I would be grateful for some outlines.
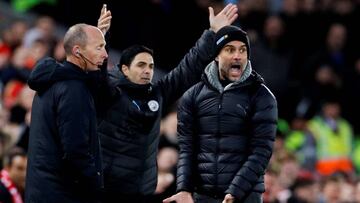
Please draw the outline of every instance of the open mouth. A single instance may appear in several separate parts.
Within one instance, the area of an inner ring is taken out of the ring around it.
[[[236,65],[232,65],[231,68],[232,69],[236,69],[240,70],[241,68],[242,67],[238,64],[234,64]]]
[[[241,65],[239,64],[234,64],[236,65],[231,65],[230,69],[229,70],[230,75],[234,76],[235,77],[239,76],[239,74],[240,76],[242,72]]]

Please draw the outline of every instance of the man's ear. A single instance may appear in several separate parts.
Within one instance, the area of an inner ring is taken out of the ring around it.
[[[218,60],[218,56],[216,56],[215,59],[216,62],[220,61]]]
[[[72,54],[77,57],[80,57],[80,47],[78,46],[74,46],[72,49]]]
[[[121,70],[126,77],[128,75],[129,67],[128,66],[123,64],[121,67]]]

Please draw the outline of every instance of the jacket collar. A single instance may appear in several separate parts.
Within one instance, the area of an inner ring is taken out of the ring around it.
[[[141,85],[143,84],[136,84],[127,79],[123,73],[117,68],[115,68],[109,72],[109,78],[110,86],[113,87],[120,87],[121,89],[126,90],[128,94],[135,95],[146,95],[152,92],[152,83]]]

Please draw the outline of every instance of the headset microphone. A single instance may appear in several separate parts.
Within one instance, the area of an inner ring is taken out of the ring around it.
[[[94,63],[87,58],[78,51],[77,50],[77,54],[81,55],[79,56],[85,61],[86,60],[88,62],[92,64],[93,65],[98,65]],[[84,59],[85,59],[85,60],[84,60]]]

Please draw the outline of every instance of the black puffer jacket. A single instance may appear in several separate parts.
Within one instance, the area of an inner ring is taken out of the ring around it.
[[[154,84],[144,85],[137,85],[130,82],[117,70],[110,75],[111,83],[112,97],[109,98],[103,97],[101,108],[107,107],[100,115],[98,130],[101,137],[101,142],[104,167],[104,171],[105,191],[108,193],[130,195],[151,195],[155,190],[157,182],[157,171],[156,158],[159,138],[160,122],[164,109],[175,103],[185,91],[201,79],[201,75],[205,67],[211,60],[213,53],[213,48],[214,32],[207,30],[183,59],[178,66],[163,78]]]
[[[54,59],[48,58],[39,62],[31,74],[28,82],[30,87],[37,92],[33,102],[30,130],[25,198],[26,202],[47,202],[59,203],[68,202],[95,202],[99,198],[99,194],[102,184],[100,150],[100,146],[98,137],[96,133],[96,118],[94,101],[90,91],[91,86],[98,83],[92,77],[98,73],[88,74],[75,65],[69,62],[62,64],[57,63]]]
[[[216,62],[212,62],[205,71],[203,81],[195,85],[185,93],[180,103],[178,117],[179,121],[178,130],[180,149],[180,154],[177,173],[177,191],[197,192],[218,198],[222,198],[229,193],[241,200],[252,192],[264,192],[263,176],[272,153],[273,144],[275,137],[277,117],[277,104],[273,95],[263,83],[262,78],[251,69],[250,61],[248,65],[248,78],[242,82],[233,83],[223,88],[218,79],[218,68]]]

